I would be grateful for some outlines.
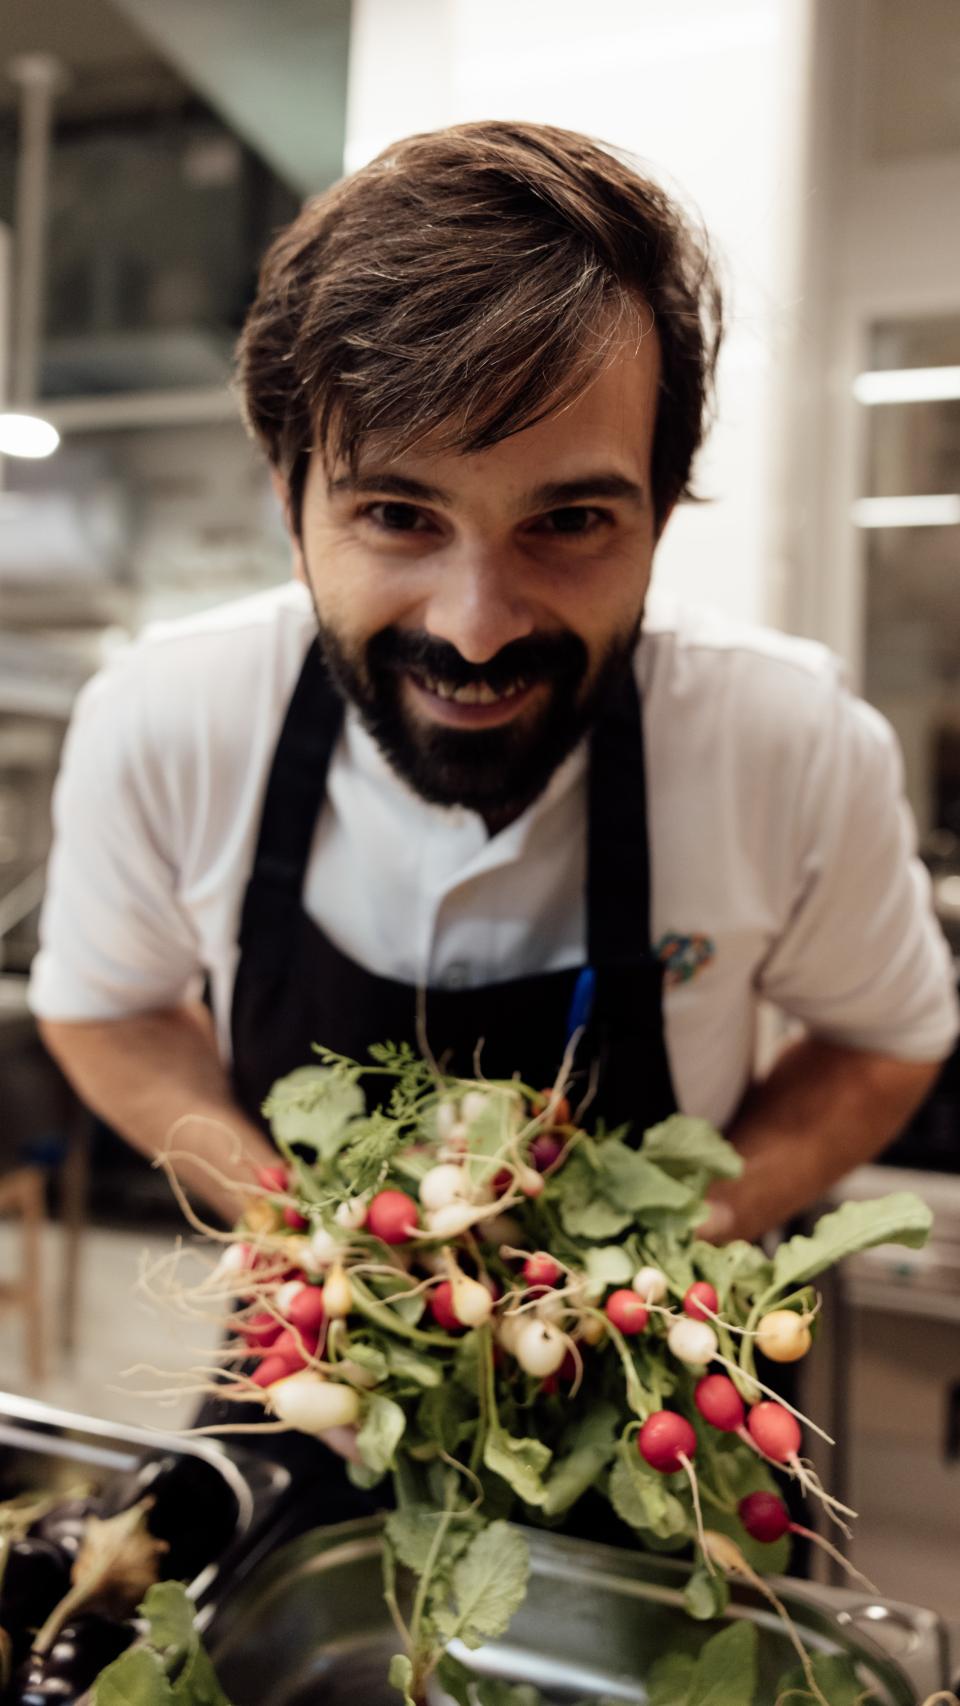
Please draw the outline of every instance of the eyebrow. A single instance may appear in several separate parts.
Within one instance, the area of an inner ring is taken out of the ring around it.
[[[642,485],[617,472],[597,472],[583,475],[575,479],[543,483],[523,496],[522,509],[548,509],[562,507],[594,498],[622,500],[640,509],[647,508],[647,493]],[[420,502],[452,506],[455,500],[449,492],[411,477],[388,471],[369,470],[355,475],[344,474],[331,481],[328,487],[329,495],[347,491],[358,494],[376,492]]]

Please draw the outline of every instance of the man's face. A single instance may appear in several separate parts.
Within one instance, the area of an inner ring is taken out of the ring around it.
[[[369,439],[355,477],[313,455],[305,487],[296,570],[310,588],[331,670],[400,775],[435,804],[469,806],[495,825],[508,821],[536,797],[591,721],[634,648],[656,543],[650,476],[659,366],[656,338],[623,349],[583,395],[561,412],[483,452],[463,455],[422,444],[400,455]]]

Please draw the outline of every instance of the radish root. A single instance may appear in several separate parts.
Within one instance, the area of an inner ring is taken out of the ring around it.
[[[712,1559],[725,1574],[741,1577],[762,1594],[777,1612],[800,1659],[809,1690],[820,1706],[830,1706],[816,1680],[809,1657],[801,1641],[795,1625],[782,1602],[771,1586],[753,1570],[734,1541],[717,1531],[707,1531],[703,1541],[705,1554]]]

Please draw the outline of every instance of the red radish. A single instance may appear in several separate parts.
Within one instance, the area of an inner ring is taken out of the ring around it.
[[[461,1331],[463,1325],[453,1310],[453,1290],[450,1280],[444,1280],[431,1291],[429,1299],[429,1308],[435,1322],[445,1331]]]
[[[706,1281],[697,1281],[689,1287],[683,1299],[683,1309],[688,1316],[698,1320],[708,1320],[710,1315],[717,1315],[719,1300],[715,1288]]]
[[[529,1286],[540,1287],[552,1287],[557,1285],[563,1276],[563,1271],[559,1264],[546,1252],[538,1251],[529,1256],[524,1263],[523,1276]]]
[[[304,1334],[318,1334],[325,1317],[323,1287],[305,1284],[287,1308],[286,1317],[290,1324]]]
[[[242,1325],[241,1334],[247,1345],[253,1350],[264,1350],[273,1345],[283,1331],[283,1325],[270,1314],[263,1312],[253,1316]]]
[[[287,1226],[296,1231],[304,1231],[309,1225],[308,1219],[292,1206],[288,1205],[283,1208],[283,1217]]]
[[[285,1165],[278,1163],[259,1167],[255,1174],[257,1182],[263,1189],[283,1193],[288,1189],[288,1171]]]
[[[854,1579],[862,1583],[870,1592],[877,1592],[875,1585],[851,1564],[845,1556],[823,1536],[791,1520],[788,1508],[782,1499],[773,1492],[759,1490],[740,1499],[738,1513],[745,1530],[751,1538],[763,1544],[773,1544],[789,1533],[795,1534],[817,1545],[824,1551]]]
[[[577,1360],[570,1349],[568,1349],[557,1373],[557,1379],[572,1383],[576,1379],[578,1372]]]
[[[715,1374],[703,1377],[695,1386],[694,1401],[699,1412],[710,1425],[723,1432],[736,1432],[744,1425],[745,1411],[743,1402],[732,1380],[725,1375]]]
[[[561,1139],[552,1132],[541,1132],[530,1143],[529,1158],[536,1170],[542,1173],[547,1171],[555,1165],[563,1151],[564,1145]]]
[[[614,1327],[627,1336],[634,1336],[644,1332],[649,1318],[649,1312],[641,1298],[630,1289],[623,1288],[615,1291],[608,1297],[604,1306],[606,1315]]]
[[[650,1466],[662,1473],[672,1473],[683,1468],[682,1457],[692,1459],[696,1449],[696,1435],[690,1422],[675,1412],[665,1410],[652,1414],[644,1423],[637,1437],[638,1450]]]
[[[756,1491],[739,1500],[738,1511],[743,1525],[749,1535],[755,1540],[765,1544],[774,1544],[793,1527],[786,1505],[775,1493],[764,1491]]]
[[[493,1178],[492,1184],[495,1195],[502,1195],[511,1189],[514,1183],[514,1174],[509,1168],[501,1168]]]
[[[419,1211],[417,1203],[405,1193],[398,1190],[387,1189],[379,1192],[370,1203],[367,1218],[367,1230],[389,1246],[403,1244],[419,1227]]]
[[[292,1372],[290,1364],[286,1358],[272,1355],[263,1358],[251,1378],[256,1385],[263,1388],[270,1386],[276,1381],[287,1377]]]
[[[283,1358],[288,1363],[288,1372],[293,1372],[298,1368],[306,1366],[310,1358],[316,1355],[318,1344],[318,1336],[314,1334],[298,1333],[291,1329],[285,1329],[271,1348],[271,1359],[275,1357]]]
[[[798,1455],[802,1437],[800,1426],[795,1417],[781,1405],[773,1401],[762,1401],[751,1408],[746,1422],[751,1439],[766,1457],[785,1464]]]

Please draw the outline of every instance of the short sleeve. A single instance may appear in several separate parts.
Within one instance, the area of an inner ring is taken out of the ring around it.
[[[888,722],[836,681],[826,693],[807,740],[797,802],[798,862],[794,873],[792,905],[780,933],[759,970],[760,993],[825,1040],[906,1059],[936,1061],[948,1054],[957,1034],[957,1002],[950,955],[932,910],[928,874],[916,855],[914,822],[904,795],[900,751]]]
[[[173,821],[166,772],[171,759],[151,731],[147,688],[139,678],[136,647],[83,689],[65,743],[53,804],[54,839],[41,918],[40,948],[31,972],[30,1005],[39,1018],[70,1021],[112,1019],[175,1005],[200,990],[199,957],[194,931],[178,900]]]

